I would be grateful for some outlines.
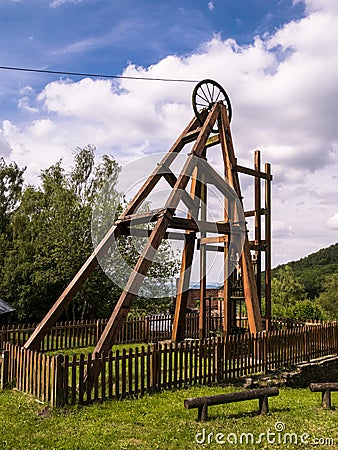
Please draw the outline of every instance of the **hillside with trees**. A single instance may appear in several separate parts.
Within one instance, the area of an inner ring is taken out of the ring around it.
[[[275,316],[295,318],[299,319],[304,318],[308,318],[319,319],[323,318],[332,320],[338,318],[338,243],[326,248],[320,250],[297,261],[293,261],[285,265],[281,265],[273,269],[272,293],[273,311]]]

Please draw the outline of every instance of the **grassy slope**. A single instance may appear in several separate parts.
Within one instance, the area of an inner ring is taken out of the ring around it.
[[[184,398],[232,391],[234,388],[220,388],[196,387],[190,389],[147,396],[136,400],[113,401],[81,408],[77,407],[41,414],[44,407],[32,398],[16,391],[0,391],[0,415],[1,425],[0,448],[13,450],[44,449],[79,449],[83,450],[100,449],[176,449],[180,450],[202,448],[261,449],[280,448],[297,449],[312,447],[301,445],[282,445],[273,446],[266,442],[256,446],[241,444],[236,445],[228,444],[222,446],[216,443],[199,445],[195,442],[195,435],[205,428],[207,433],[235,433],[252,432],[257,439],[260,432],[275,431],[276,422],[283,422],[286,426],[286,432],[308,433],[317,438],[333,438],[338,445],[337,418],[337,410],[323,410],[320,406],[320,394],[315,394],[307,390],[282,389],[279,397],[270,398],[270,413],[266,416],[257,415],[258,401],[253,401],[210,407],[209,411],[210,421],[203,424],[196,421],[197,410],[185,410],[183,406]],[[338,404],[338,393],[333,393],[332,398],[334,406]],[[317,446],[317,448],[338,448],[330,446]]]

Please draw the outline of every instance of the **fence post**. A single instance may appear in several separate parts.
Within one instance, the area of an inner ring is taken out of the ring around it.
[[[3,350],[1,356],[0,354],[0,359],[2,360],[1,364],[0,383],[0,390],[3,390],[6,385],[8,383],[8,379],[9,359],[9,351],[7,350]]]
[[[0,328],[0,349],[4,348],[3,347],[4,342],[6,341],[5,336],[6,329],[5,326],[2,326],[1,330]]]
[[[101,321],[99,318],[96,322],[96,340],[95,344],[97,344],[99,340],[102,333],[101,328]]]
[[[224,342],[224,338],[218,337],[217,336],[216,343],[216,357],[217,377],[217,382],[220,383],[223,381],[224,369],[224,349],[225,345]]]
[[[144,319],[144,340],[146,344],[148,344],[150,340],[150,319],[147,315]]]
[[[151,387],[156,390],[158,383],[158,368],[159,366],[158,361],[159,347],[158,343],[152,345],[152,349],[151,368]]]
[[[52,396],[51,400],[52,406],[58,407],[63,406],[64,402],[64,392],[63,388],[64,368],[63,361],[64,363],[64,356],[61,354],[59,354],[52,359],[52,372],[53,370],[52,377],[53,382],[52,389]]]

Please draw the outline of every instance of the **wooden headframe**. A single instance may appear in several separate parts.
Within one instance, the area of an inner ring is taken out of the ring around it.
[[[154,253],[168,234],[168,229],[183,230],[181,234],[184,243],[180,276],[178,284],[175,313],[172,334],[173,341],[184,340],[185,319],[191,268],[195,246],[198,240],[200,255],[200,338],[206,337],[206,252],[215,238],[207,238],[207,232],[216,229],[219,235],[215,242],[223,243],[224,259],[226,265],[229,238],[231,230],[227,210],[227,204],[235,192],[240,200],[241,194],[238,171],[255,177],[255,210],[245,212],[245,216],[255,216],[255,241],[250,243],[246,232],[241,260],[241,268],[244,293],[250,331],[254,333],[263,330],[260,302],[261,251],[265,251],[266,257],[265,265],[266,269],[265,292],[266,304],[266,328],[270,319],[270,272],[271,268],[270,235],[270,169],[268,164],[264,173],[260,171],[259,151],[255,157],[255,169],[247,169],[238,165],[235,157],[226,107],[221,103],[215,103],[205,117],[203,125],[193,118],[151,174],[119,218],[115,222],[100,243],[32,334],[25,344],[25,348],[38,349],[49,328],[53,326],[98,264],[101,258],[119,236],[130,234],[128,226],[132,222],[143,223],[154,222],[154,226],[149,234],[147,242],[103,332],[93,352],[109,351],[116,340],[139,288],[152,263]],[[137,210],[162,178],[168,182],[172,190],[162,209],[138,214]],[[225,201],[224,220],[214,223],[206,221],[207,189],[208,183],[213,185],[223,194]],[[221,146],[227,183],[205,160],[207,149],[217,144]],[[180,173],[177,177],[169,168],[182,148],[188,143],[193,143],[192,148]],[[224,282],[224,331],[228,333],[230,329],[229,284],[226,276]],[[267,183],[266,208],[261,208],[260,183],[262,178]],[[189,210],[186,218],[175,217],[175,213],[181,200]],[[259,264],[259,269],[255,275],[251,253],[253,249],[256,253],[256,260]],[[265,241],[261,237],[261,218],[264,214],[266,218],[265,227]],[[197,216],[200,208],[198,224],[193,218]],[[185,190],[190,181],[190,194]],[[202,178],[198,175],[197,171],[202,171]],[[217,134],[213,129],[217,125]]]

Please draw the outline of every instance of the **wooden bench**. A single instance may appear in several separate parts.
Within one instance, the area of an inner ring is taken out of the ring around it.
[[[204,421],[208,420],[208,414],[207,410],[208,406],[230,403],[249,400],[255,399],[259,399],[259,414],[266,414],[268,411],[268,397],[280,395],[278,388],[272,387],[270,388],[263,388],[226,394],[185,399],[184,401],[184,405],[186,409],[198,408],[198,420]]]
[[[312,383],[308,386],[312,392],[322,392],[322,406],[326,409],[331,409],[331,392],[334,391],[338,391],[338,382],[329,382],[325,383]]]

